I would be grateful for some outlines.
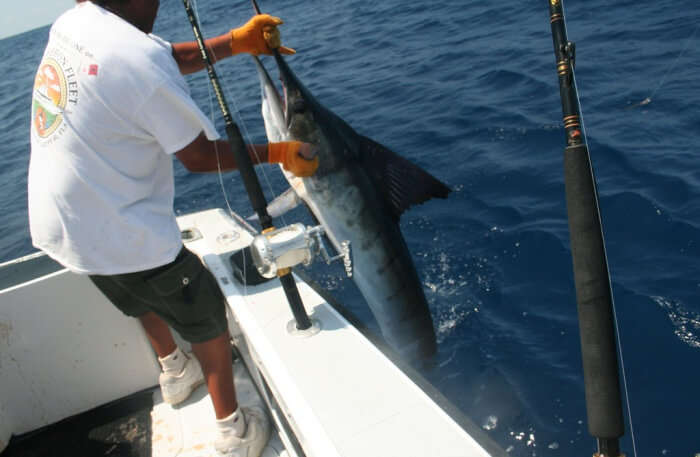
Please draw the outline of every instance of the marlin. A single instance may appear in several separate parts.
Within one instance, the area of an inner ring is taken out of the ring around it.
[[[434,197],[446,198],[451,189],[424,170],[375,141],[359,134],[342,119],[319,103],[293,72],[278,52],[275,57],[284,91],[284,99],[280,96],[269,74],[258,58],[254,58],[261,81],[263,119],[269,142],[296,140],[315,145],[320,166],[313,176],[301,179],[283,171],[294,193],[281,196],[288,204],[303,201],[324,230],[335,249],[340,253],[342,241],[350,241],[353,269],[352,277],[371,310],[388,345],[408,359],[430,357],[436,350],[435,332],[424,290],[399,226],[399,218],[406,209]]]

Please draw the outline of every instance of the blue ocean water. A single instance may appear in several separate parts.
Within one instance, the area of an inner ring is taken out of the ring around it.
[[[262,1],[263,11],[283,17],[283,41],[299,51],[287,61],[320,101],[365,135],[374,138],[429,170],[455,190],[448,199],[417,206],[402,216],[402,228],[427,293],[438,334],[439,350],[436,367],[423,373],[440,391],[514,456],[591,456],[596,444],[587,431],[577,319],[563,181],[564,134],[546,2],[449,0],[441,2],[282,1]],[[621,445],[628,455],[659,456],[693,456],[700,452],[700,306],[697,297],[700,287],[700,173],[697,162],[700,90],[699,5],[696,0],[641,2],[567,1],[568,37],[577,43],[577,80],[598,188],[624,362],[634,443],[628,426]],[[26,172],[29,156],[29,113],[33,76],[48,35],[46,27],[0,41],[0,62],[4,76],[0,81],[0,118],[5,122],[0,134],[0,262],[33,252],[28,234],[26,202]],[[190,175],[176,164],[177,213],[229,205],[240,214],[251,214],[241,182],[234,172],[223,177],[226,200],[217,175]],[[251,59],[238,56],[217,66],[249,141],[264,142],[258,82]],[[253,13],[248,2],[200,1],[197,8],[207,37],[242,23]],[[372,326],[371,318],[339,266],[312,269],[317,279]],[[163,2],[155,32],[172,42],[193,38],[180,1]],[[204,73],[188,78],[194,96],[204,111],[219,119]],[[274,167],[263,166],[268,198],[284,189],[283,181]]]

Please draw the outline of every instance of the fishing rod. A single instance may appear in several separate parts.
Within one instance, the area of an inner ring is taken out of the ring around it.
[[[240,172],[252,206],[258,217],[264,233],[274,230],[271,216],[267,213],[267,202],[263,193],[238,125],[234,122],[208,51],[205,46],[200,27],[189,0],[182,0],[189,20],[212,86],[223,115],[228,140],[238,168]],[[311,328],[312,324],[306,312],[290,268],[279,269],[278,275],[296,322],[296,327],[299,331]]]
[[[256,0],[251,0],[256,13],[257,14],[262,14],[259,5],[258,5]]]
[[[625,433],[621,399],[612,297],[595,180],[582,122],[574,73],[575,59],[575,44],[568,41],[562,0],[549,0],[551,26],[567,144],[564,153],[565,187],[579,321],[589,433],[597,439],[598,449],[596,457],[617,457],[625,455],[620,453],[619,438]]]

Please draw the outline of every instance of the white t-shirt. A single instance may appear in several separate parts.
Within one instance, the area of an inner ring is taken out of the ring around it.
[[[76,273],[108,275],[139,271],[160,266],[172,261],[183,246],[173,210],[174,187],[172,154],[189,144],[203,131],[210,140],[218,138],[215,128],[194,102],[173,58],[170,44],[155,36],[146,34],[117,16],[89,2],[82,2],[64,14],[52,25],[48,44],[36,77],[32,104],[31,153],[28,182],[29,221],[33,245]]]

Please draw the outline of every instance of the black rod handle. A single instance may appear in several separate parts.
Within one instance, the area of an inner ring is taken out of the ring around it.
[[[549,0],[550,19],[559,84],[567,147],[564,153],[564,173],[573,267],[578,309],[589,432],[597,439],[599,454],[609,457],[618,457],[620,452],[618,439],[624,434],[624,422],[622,408],[611,289],[595,179],[581,119],[574,73],[575,57],[575,47],[567,38],[562,0]]]
[[[619,438],[625,433],[623,420],[611,292],[606,258],[598,207],[587,147],[583,144],[566,148],[564,154],[565,184],[571,247],[577,299],[589,433],[599,439]]]
[[[252,207],[259,218],[260,223],[263,229],[268,229],[273,227],[272,219],[267,210],[267,202],[265,198],[251,160],[248,154],[239,129],[235,123],[226,125],[226,130],[236,162],[237,167],[240,173]]]

